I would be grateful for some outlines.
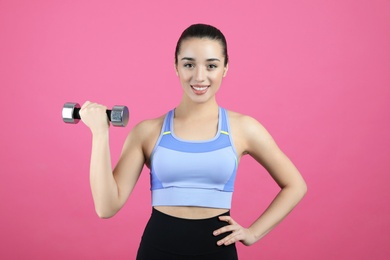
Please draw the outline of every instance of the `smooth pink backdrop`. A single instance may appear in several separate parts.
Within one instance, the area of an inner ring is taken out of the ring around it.
[[[174,47],[182,30],[192,23],[210,23],[220,28],[227,36],[230,58],[230,69],[218,96],[219,103],[226,108],[253,116],[269,130],[280,146],[299,168],[308,184],[308,194],[299,206],[271,233],[250,248],[238,244],[240,259],[388,259],[390,234],[389,171],[390,147],[389,129],[390,125],[390,0],[273,1],[75,1],[22,1],[0,0],[0,96],[1,130],[0,141],[2,152],[0,167],[0,259],[134,259],[143,229],[151,211],[148,170],[144,170],[137,186],[125,207],[113,219],[101,220],[96,216],[90,192],[88,172],[91,141],[89,130],[83,125],[67,125],[62,122],[61,109],[64,102],[92,100],[110,106],[117,104],[127,105],[131,112],[130,124],[125,128],[111,128],[112,163],[117,161],[125,138],[130,129],[141,120],[158,116],[177,105],[181,96],[181,88],[173,70]],[[240,164],[232,211],[233,217],[243,225],[249,225],[265,209],[279,189],[263,168],[246,156]]]

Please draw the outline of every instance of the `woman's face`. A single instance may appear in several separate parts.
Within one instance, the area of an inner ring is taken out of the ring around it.
[[[222,79],[226,74],[228,66],[224,67],[224,59],[222,46],[218,40],[213,40],[206,38],[190,38],[185,40],[181,43],[180,50],[178,54],[178,61],[176,65],[176,72],[186,95],[193,101],[198,103],[202,103],[214,98],[216,93],[221,85]]]

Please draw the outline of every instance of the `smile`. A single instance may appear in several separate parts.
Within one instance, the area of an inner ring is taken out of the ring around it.
[[[209,87],[207,86],[195,86],[191,85],[192,88],[198,91],[203,91],[207,89]]]
[[[207,86],[201,85],[191,85],[191,87],[193,91],[194,94],[199,95],[203,95],[203,94],[207,93],[209,86],[208,84]]]

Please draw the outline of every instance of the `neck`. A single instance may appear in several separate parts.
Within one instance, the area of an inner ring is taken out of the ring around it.
[[[204,103],[197,103],[185,100],[184,96],[181,102],[177,107],[175,110],[175,117],[183,117],[196,119],[199,118],[204,118],[205,116],[209,116],[219,112],[219,110],[218,112],[219,107],[215,99],[209,101]]]

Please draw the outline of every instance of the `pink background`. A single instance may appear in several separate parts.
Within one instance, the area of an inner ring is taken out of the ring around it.
[[[129,125],[125,128],[111,128],[112,161],[116,163],[128,131],[141,120],[158,116],[177,105],[181,96],[181,88],[173,70],[174,47],[182,30],[192,23],[210,23],[220,28],[226,34],[230,55],[230,69],[218,96],[219,103],[226,108],[253,116],[266,126],[281,147],[295,163],[308,183],[308,194],[291,215],[266,237],[250,248],[238,244],[240,259],[388,259],[390,234],[389,171],[390,147],[390,0],[271,1],[105,1],[22,1],[0,0],[0,102],[2,119],[0,141],[2,152],[0,170],[0,259],[134,259],[143,229],[151,211],[148,170],[144,170],[137,186],[125,207],[113,219],[103,220],[96,217],[90,192],[88,172],[91,141],[89,130],[83,125],[67,125],[62,122],[61,111],[64,102],[92,100],[110,106],[118,104],[128,105],[131,113]],[[243,225],[248,225],[265,209],[279,189],[263,168],[246,156],[240,164],[231,214]]]

